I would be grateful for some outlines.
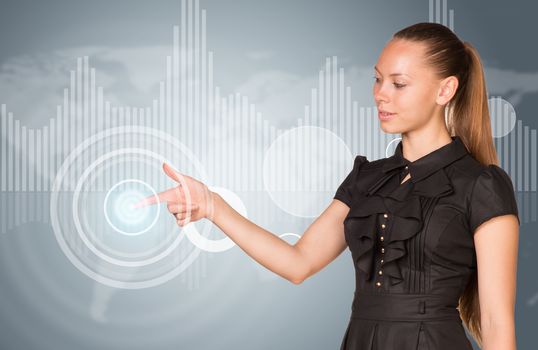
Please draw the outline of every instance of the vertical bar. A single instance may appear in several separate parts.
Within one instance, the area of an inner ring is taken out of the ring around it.
[[[338,103],[337,105],[338,91],[338,87],[337,82],[338,78],[337,69],[337,56],[333,56],[332,63],[332,71],[331,75],[332,85],[332,93],[331,91],[332,99],[332,105],[331,126],[330,130],[333,132],[338,133],[337,126],[338,116],[337,111]],[[325,138],[329,143],[328,152],[331,157],[335,157],[335,148],[336,144],[334,139],[332,138],[329,139]],[[328,182],[331,177],[330,170],[329,166],[324,169],[327,176],[323,176],[324,182],[323,190],[327,189],[329,186]]]
[[[232,154],[238,154],[235,148],[237,137],[237,129],[235,126],[237,122],[236,115],[235,110],[236,112],[236,107],[234,101],[233,94],[228,94],[228,119],[233,127],[231,131],[232,136],[231,149]],[[234,191],[238,189],[235,186],[235,180],[233,176],[232,169],[232,161],[236,161],[236,158],[231,159],[227,155],[226,173],[229,181]]]
[[[89,75],[89,60],[88,56],[84,56],[83,67],[83,75],[84,73],[83,82],[83,107],[84,129],[84,140],[88,137],[90,129],[89,110],[89,92],[90,88]],[[89,164],[86,162],[83,167],[85,167]]]
[[[345,113],[346,133],[346,143],[351,141],[352,139],[352,132],[356,130],[351,125],[351,89],[348,85],[348,87],[346,87],[346,109]],[[357,151],[355,147],[354,149],[351,145],[347,144],[351,149],[353,153]],[[358,133],[361,130],[357,130]]]
[[[447,24],[447,0],[442,0],[442,7],[443,5],[442,12],[442,24],[446,26]]]
[[[193,67],[193,36],[194,32],[193,23],[193,0],[188,0],[187,11],[187,67]],[[187,80],[188,84],[187,95],[187,115],[192,119],[193,111],[193,70],[192,68],[187,70]],[[192,132],[187,133],[187,143],[188,147],[192,147]]]
[[[21,172],[22,176],[22,191],[27,191],[27,181],[28,175],[27,170],[28,160],[29,158],[27,154],[27,130],[26,126],[22,126],[21,137],[21,145],[22,143],[21,151],[21,155],[24,157],[22,161],[22,168]]]
[[[263,141],[263,137],[262,122],[261,113],[257,111],[256,116],[256,121],[257,125],[255,129],[255,130],[257,134],[256,140],[257,144],[256,150],[260,150],[261,154],[264,154]],[[262,167],[263,163],[259,165],[261,166],[255,166],[255,170],[256,172],[254,175],[254,180],[255,180],[257,185],[258,185],[263,181],[262,178],[263,174]],[[263,187],[261,186],[260,186],[255,189],[260,189]]]
[[[505,135],[503,138],[503,167],[508,173],[509,171],[510,166],[509,164],[510,160],[509,153],[509,138]],[[503,118],[505,126],[504,130],[509,133],[509,121],[511,116],[507,116]]]
[[[117,126],[118,124],[118,108],[120,107],[111,107],[111,127],[113,128]],[[115,168],[111,168],[111,170],[107,173],[109,174],[106,185],[106,189],[109,189],[112,185],[116,178],[115,176],[117,172],[116,172]],[[112,146],[109,142],[109,144],[107,144],[107,153],[111,151],[112,150]],[[120,146],[121,145],[121,141],[119,141]]]
[[[509,173],[511,178],[515,181],[516,181],[516,167],[515,169],[516,163],[515,164],[516,159],[516,153],[515,155],[516,147],[516,138],[515,133],[516,135],[516,130],[512,130],[509,135],[510,135],[510,164]]]
[[[179,109],[178,103],[179,91],[179,32],[179,26],[173,26],[173,65],[172,75],[173,79],[173,92],[172,96],[173,108],[173,127],[169,132],[173,130],[172,135],[177,136],[176,132],[178,131],[179,123],[179,117],[178,113]]]
[[[319,126],[320,126],[317,120],[317,99],[318,101],[317,90],[314,88],[312,88],[311,91],[311,115],[312,125]]]
[[[97,91],[97,130],[103,130],[106,128],[104,118],[104,113],[103,92],[103,88],[98,86]]]
[[[35,173],[35,162],[34,158],[35,150],[35,138],[34,129],[29,129],[28,131],[29,149],[29,167],[28,171],[29,181],[29,191],[34,191],[35,189],[34,185]]]
[[[62,147],[58,151],[64,160],[66,153],[69,148],[69,126],[68,122],[70,114],[69,111],[69,91],[66,87],[64,90],[63,113],[62,118],[63,125],[62,134],[63,142]]]
[[[324,112],[325,114],[324,105],[325,96],[324,91],[325,93],[324,84],[324,77],[323,70],[320,70],[319,75],[318,90],[319,96],[318,95],[319,110],[319,126],[323,127],[327,127],[324,123]]]
[[[524,156],[523,165],[524,169],[523,174],[524,172],[524,185],[523,190],[525,191],[529,191],[530,165],[530,160],[529,153],[530,155],[529,140],[529,128],[528,126],[524,126],[524,148],[523,146]]]
[[[201,74],[201,80],[202,84],[201,89],[201,112],[202,116],[201,123],[201,127],[202,133],[206,136],[210,134],[208,131],[209,128],[208,121],[209,120],[207,110],[207,70],[206,37],[206,11],[202,9],[201,14],[202,18],[201,19],[201,66],[202,67]],[[202,158],[206,165],[209,159],[207,142],[200,142],[202,149]],[[204,139],[204,137],[200,137],[200,141]]]
[[[8,170],[7,163],[7,151],[8,141],[7,122],[6,105],[2,103],[1,108],[0,116],[1,122],[1,148],[0,146],[1,152],[1,156],[0,154],[2,165],[0,170],[1,182],[1,191],[7,191],[7,168]]]
[[[187,132],[186,117],[187,119],[186,90],[186,76],[187,72],[186,67],[186,48],[187,42],[186,38],[187,30],[186,28],[187,24],[187,15],[186,0],[182,0],[181,5],[181,101],[181,124],[180,139],[183,143],[186,138]]]
[[[60,139],[57,136],[57,122],[59,122],[61,114],[61,106],[57,106],[57,119],[51,119],[50,122],[49,132],[50,142],[50,158],[51,164],[49,168],[49,173],[50,185],[51,191],[53,188],[57,167],[57,158],[56,153],[57,139]]]
[[[326,58],[325,69],[325,124],[325,128],[329,129],[330,131],[331,127],[331,112],[330,114],[331,96],[332,93],[331,88],[331,75],[330,62],[330,58]]]
[[[48,132],[49,134],[48,126],[44,126],[43,131],[43,136],[42,134],[43,142],[42,146],[43,154],[43,162],[42,160],[43,166],[42,171],[43,189],[44,191],[48,191],[49,187],[48,188],[49,178],[49,147]]]
[[[250,156],[249,159],[250,170],[251,174],[249,176],[248,182],[247,182],[249,186],[247,190],[249,191],[254,190],[255,185],[254,182],[255,178],[255,174],[252,173],[255,168],[255,151],[259,148],[256,148],[256,144],[255,133],[256,132],[255,125],[256,120],[255,111],[255,104],[250,104],[249,128],[248,131],[249,139],[248,148]]]
[[[344,126],[347,121],[344,106],[345,106],[344,101],[345,97],[344,82],[344,69],[340,67],[339,72],[339,93],[338,91],[339,99],[339,112],[336,116],[339,128],[339,136],[347,141],[350,138],[345,138],[344,133]]]
[[[123,106],[119,106],[118,109],[118,122],[117,126],[125,126],[125,111]],[[122,166],[120,166],[118,170],[117,177],[114,177],[113,181],[115,182],[124,179],[125,172],[124,174],[124,172],[125,168],[122,164]],[[119,133],[118,138],[119,144],[119,148],[125,148],[125,139],[126,135],[122,132],[123,133]]]
[[[6,170],[8,171],[8,189],[9,191],[13,191],[13,155],[14,151],[13,142],[13,127],[14,129],[13,120],[13,115],[10,111],[8,114],[8,166]]]
[[[522,178],[523,174],[522,163],[523,163],[522,156],[523,151],[522,140],[522,133],[523,135],[522,126],[522,122],[521,120],[517,120],[517,153],[516,151],[517,157],[517,191],[522,191],[522,182],[523,184]]]
[[[537,154],[537,133],[536,129],[532,130],[531,131],[530,149],[531,151],[530,158],[531,165],[530,163],[531,179],[531,191],[536,191],[537,189]]]
[[[241,163],[245,165],[248,170],[248,156],[247,147],[251,147],[248,141],[249,139],[248,127],[249,123],[248,112],[248,100],[246,96],[241,96],[241,125],[242,135],[237,139],[244,144],[241,145],[242,151],[242,155],[243,159]],[[248,176],[248,172],[241,172],[240,176],[236,176],[240,181],[239,185],[241,186],[244,191],[248,185],[248,178],[243,177]]]
[[[109,101],[105,101],[105,113],[104,117],[106,122],[109,127],[111,126],[111,117],[112,119],[110,102]],[[103,177],[103,181],[102,186],[104,186],[103,189],[104,191],[107,190],[110,183],[110,171],[106,171],[106,176]],[[110,150],[110,146],[109,143],[104,151],[108,153]]]
[[[41,166],[42,158],[41,160],[42,152],[42,133],[41,129],[37,129],[36,132],[36,140],[35,144],[36,148],[35,150],[36,160],[34,171],[36,175],[36,191],[41,191],[42,189],[41,183],[42,179],[42,173]]]
[[[66,130],[62,128],[64,121],[66,113],[66,109],[64,109],[60,106],[57,111],[58,117],[56,124],[56,132],[55,130],[56,135],[55,140],[56,138],[56,148],[55,152],[56,158],[56,166],[54,170],[56,174],[61,165],[63,160],[62,153],[62,147],[64,140],[66,136]],[[60,190],[60,188],[57,189]]]
[[[364,121],[365,123],[364,112],[362,107],[359,112],[357,101],[353,101],[352,105],[353,111],[353,119],[356,124],[358,120],[359,126],[357,129],[359,131],[357,137],[354,137],[353,140],[354,142],[353,149],[359,149],[362,155],[367,155],[366,151],[365,142],[366,142],[365,137],[366,131]],[[360,142],[360,145],[357,144]],[[360,117],[359,115],[360,112]]]
[[[215,127],[215,117],[216,113],[215,112],[214,100],[214,96],[213,65],[213,56],[211,50],[208,54],[208,104],[209,114],[210,118],[208,124],[211,128]]]
[[[78,126],[78,122],[77,120],[75,107],[76,107],[75,99],[76,95],[76,78],[75,71],[71,71],[70,99],[70,113],[68,118],[69,122],[70,146],[64,150],[66,157],[70,153],[69,149],[70,150],[74,149],[76,144],[76,130]],[[72,190],[71,185],[72,187],[75,179],[68,178],[65,183],[66,187],[65,190]]]
[[[127,133],[127,139],[128,141],[127,148],[133,148],[133,141],[134,137],[133,128],[136,124],[136,121],[138,116],[136,107],[130,108],[132,107],[128,107],[127,112],[127,119],[128,125],[130,128],[131,132]],[[130,161],[129,163],[129,167],[126,166],[126,170],[129,170],[126,175],[127,177],[132,178],[134,174],[134,161]]]
[[[219,156],[218,155],[219,163],[219,167],[223,175],[222,180],[225,185],[230,186],[227,180],[227,168],[229,161],[228,159],[224,159],[226,155],[226,151],[230,151],[229,149],[225,150],[224,146],[218,150]],[[220,120],[231,120],[231,118],[227,118],[228,116],[228,102],[227,98],[223,96],[221,101],[222,105],[222,112]],[[219,91],[217,88],[217,94]],[[231,133],[231,129],[229,132]]]
[[[194,56],[194,60],[193,64],[194,70],[194,79],[192,80],[194,83],[194,127],[193,140],[192,146],[196,154],[200,154],[199,151],[200,151],[199,146],[201,137],[200,132],[200,112],[199,108],[200,100],[200,47],[199,29],[200,23],[199,16],[200,18],[199,0],[195,0],[194,5],[194,28],[193,32],[194,48],[193,52]]]
[[[15,191],[19,192],[20,190],[20,168],[21,158],[22,156],[20,150],[21,145],[20,144],[21,141],[20,136],[20,120],[15,120],[15,133],[14,131],[15,138],[14,136],[15,142],[15,164],[14,169],[15,173],[14,177],[15,181]]]
[[[90,125],[89,134],[91,134],[95,132],[98,128],[96,126],[96,84],[95,80],[96,76],[95,68],[91,68],[90,81]]]
[[[76,90],[76,121],[77,137],[75,145],[72,149],[73,149],[82,141],[83,137],[83,129],[84,127],[82,117],[82,100],[83,96],[82,95],[83,91],[82,86],[82,59],[79,57],[77,60],[77,67]]]
[[[333,56],[332,63],[332,100],[332,126],[330,130],[337,133],[337,128],[338,109],[337,111],[338,105],[338,81],[337,60],[337,56]]]
[[[172,90],[172,68],[171,57],[167,55],[166,65],[167,63],[166,74],[166,128],[167,132],[173,135],[172,128]]]
[[[96,128],[96,94],[95,73],[95,69],[91,67],[90,74],[90,80],[89,84],[90,84],[89,96],[90,102],[89,101],[90,119],[90,126],[88,132],[88,136],[93,135],[98,128]],[[88,153],[90,154],[89,159],[90,157],[90,162],[96,159],[97,150],[95,146],[91,145]],[[92,182],[90,190],[96,190],[97,178],[96,181]]]

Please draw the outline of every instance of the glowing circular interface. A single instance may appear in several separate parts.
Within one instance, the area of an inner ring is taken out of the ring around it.
[[[156,223],[159,217],[160,206],[156,205],[139,208],[134,208],[134,205],[142,199],[152,195],[157,196],[156,191],[149,185],[143,181],[135,179],[127,179],[117,183],[111,187],[105,196],[103,208],[105,217],[108,224],[116,231],[125,235],[134,236],[142,234],[151,229]]]
[[[205,181],[206,175],[203,167],[188,147],[171,135],[155,129],[141,126],[122,126],[103,130],[87,138],[72,151],[60,166],[51,189],[50,206],[50,220],[57,241],[61,249],[74,266],[89,277],[98,282],[115,288],[134,289],[148,288],[162,284],[187,270],[196,261],[202,249],[190,240],[204,238],[209,241],[212,226],[204,221],[193,222],[180,229],[160,204],[136,208],[132,205],[144,198],[154,196],[176,184],[162,173],[163,162],[172,164],[184,172]]]

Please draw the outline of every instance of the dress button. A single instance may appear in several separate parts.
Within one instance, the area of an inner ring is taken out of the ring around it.
[[[384,228],[385,228],[385,224],[381,224],[381,227]]]
[[[380,241],[384,241],[384,236],[380,236]]]
[[[384,218],[388,218],[388,216],[385,212],[384,217]]]
[[[408,166],[406,164],[405,169],[408,169]]]
[[[383,273],[382,270],[379,270],[378,273],[380,275],[384,274]]]
[[[381,286],[381,282],[376,282],[376,286],[379,287]]]
[[[384,253],[385,251],[385,249],[383,248],[381,248],[381,253]]]
[[[384,259],[381,259],[380,262],[382,265],[384,261]]]

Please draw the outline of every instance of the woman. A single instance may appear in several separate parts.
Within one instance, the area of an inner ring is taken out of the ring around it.
[[[240,247],[259,263],[297,285],[319,271],[336,258],[348,246],[352,254],[356,273],[356,288],[350,321],[340,349],[434,349],[438,350],[473,349],[464,332],[464,324],[482,349],[516,349],[514,317],[519,218],[511,180],[498,164],[492,137],[484,76],[478,53],[470,44],[463,42],[447,27],[432,23],[418,23],[396,33],[383,50],[375,67],[376,76],[373,91],[382,129],[388,133],[401,133],[402,137],[393,156],[373,161],[359,155],[355,157],[353,169],[338,188],[331,204],[310,226],[295,245],[291,245],[243,217],[203,184],[164,165],[165,172],[181,184],[177,188],[161,193],[158,199],[169,201],[168,208],[181,226],[204,217],[210,219]]]

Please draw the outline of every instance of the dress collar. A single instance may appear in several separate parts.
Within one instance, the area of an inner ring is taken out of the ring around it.
[[[445,145],[412,162],[403,157],[403,146],[402,141],[399,142],[393,156],[389,157],[383,165],[382,170],[386,173],[388,173],[395,169],[408,166],[411,177],[410,180],[414,183],[418,182],[467,154],[468,151],[459,136],[451,136],[452,142]]]

